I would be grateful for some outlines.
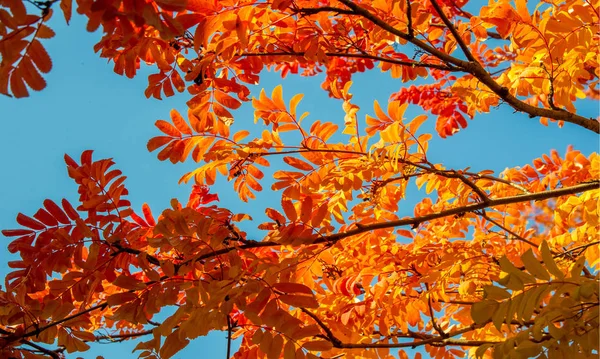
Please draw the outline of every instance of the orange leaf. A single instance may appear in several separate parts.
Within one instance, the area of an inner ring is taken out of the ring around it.
[[[291,166],[301,170],[307,171],[311,171],[314,169],[313,166],[306,162],[300,159],[294,157],[286,156],[283,158],[285,162]]]
[[[172,137],[162,136],[159,136],[152,138],[148,141],[147,146],[148,151],[151,152],[159,148],[172,141]]]
[[[156,224],[154,218],[153,218],[151,210],[147,203],[145,203],[142,205],[142,209],[144,217],[147,223],[151,226],[155,226]]]
[[[61,0],[60,7],[63,12],[66,23],[67,23],[68,25],[72,15],[72,0]]]
[[[175,126],[179,132],[180,132],[187,135],[192,135],[192,130],[188,125],[184,119],[176,110],[172,109],[170,113],[171,118]]]
[[[28,53],[38,69],[43,73],[47,73],[51,70],[52,66],[52,62],[50,57],[41,43],[37,40],[33,40],[30,45]]]
[[[233,109],[237,109],[241,106],[241,102],[224,92],[219,90],[218,90],[214,92],[215,99],[221,104],[226,107]]]
[[[318,308],[319,304],[316,299],[312,296],[296,295],[289,295],[279,295],[278,299],[287,304],[295,307],[310,308]]]
[[[184,332],[182,334],[180,329],[177,329],[167,336],[159,352],[161,358],[167,359],[171,357],[185,347],[189,343],[189,339],[182,339],[181,337],[185,338]]]
[[[318,340],[314,341],[310,341],[302,344],[302,347],[308,350],[313,351],[324,351],[331,350],[333,347],[332,343],[328,341],[322,340]]]
[[[146,286],[143,282],[132,277],[127,275],[121,275],[116,278],[112,284],[113,284],[119,287],[129,290],[140,290],[146,288]]]
[[[39,29],[37,33],[37,37],[40,38],[48,39],[53,37],[55,36],[55,32],[49,27],[43,24],[41,24]]]
[[[308,196],[302,200],[300,212],[300,218],[301,222],[305,223],[309,223],[311,219],[312,212],[313,206],[313,202],[312,197]]]
[[[312,295],[313,291],[308,287],[302,284],[290,282],[279,282],[281,283],[277,283],[273,284],[273,288],[276,290],[286,293],[303,293]]]
[[[46,199],[43,203],[45,208],[53,215],[57,220],[63,224],[68,224],[71,222],[70,221],[65,212],[54,202],[52,200]]]
[[[297,218],[297,213],[295,208],[293,204],[290,200],[282,200],[282,207],[286,215],[291,222],[295,221]]]
[[[166,121],[162,120],[156,120],[155,125],[159,130],[168,135],[174,137],[181,137],[181,133],[177,130],[178,129]]]

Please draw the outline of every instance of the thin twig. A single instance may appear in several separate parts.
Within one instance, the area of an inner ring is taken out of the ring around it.
[[[311,317],[323,331],[325,331],[327,337],[334,347],[337,347],[342,344],[341,340],[336,337],[331,330],[331,329],[326,326],[316,315],[304,308],[301,308],[301,311]]]
[[[408,37],[409,35],[412,39],[414,36],[414,30],[412,24],[412,11],[411,0],[406,0],[406,4],[407,10],[406,9],[407,15],[407,21]]]
[[[227,322],[227,346],[226,359],[229,359],[231,355],[231,351],[232,331],[232,326],[231,319],[229,315],[226,316]]]
[[[305,15],[311,15],[316,14],[322,12],[334,12],[338,14],[353,15],[357,15],[351,10],[350,10],[329,6],[322,6],[324,7],[312,8],[302,8],[295,10],[292,11],[295,13],[299,13]]]
[[[54,359],[60,359],[60,358],[59,354],[55,351],[50,350],[30,341],[23,339],[20,342],[25,345],[26,345],[30,346],[34,348],[38,351],[44,354],[49,356]]]
[[[476,213],[491,223],[492,223],[498,227],[505,231],[511,235],[516,239],[528,244],[533,247],[537,249],[538,245],[531,241],[530,241],[523,237],[506,227],[489,217],[484,211],[478,211],[474,213]]]
[[[432,325],[433,327],[439,334],[442,338],[448,338],[448,334],[444,332],[444,331],[438,324],[435,317],[433,308],[431,296],[429,294],[429,285],[425,282],[425,286],[428,293],[426,294],[428,302],[429,313],[431,320]]]
[[[359,58],[389,63],[406,66],[430,68],[453,72],[464,71],[454,66],[449,66],[441,64],[427,63],[411,61],[399,60],[375,55],[337,52],[326,52],[325,55],[331,57],[336,57]],[[236,56],[256,57],[259,56],[304,56],[306,52],[298,51],[282,51],[280,52],[258,52],[242,53]]]

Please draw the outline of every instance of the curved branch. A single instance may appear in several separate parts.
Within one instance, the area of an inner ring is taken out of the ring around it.
[[[487,202],[483,202],[475,204],[458,207],[418,217],[409,218],[392,221],[375,223],[361,226],[355,229],[349,230],[345,232],[322,237],[313,243],[335,242],[348,237],[377,229],[384,229],[410,225],[415,226],[427,221],[459,214],[467,212],[471,212],[500,205],[512,204],[537,200],[541,200],[598,189],[600,181],[592,181],[569,187],[542,192],[501,198],[497,199],[491,199]]]
[[[600,133],[600,122],[591,118],[587,118],[564,110],[560,110],[541,108],[527,104],[509,93],[509,90],[496,82],[492,77],[479,63],[472,61],[466,61],[456,58],[402,31],[395,28],[383,20],[362,7],[354,3],[350,0],[338,0],[357,14],[362,16],[384,30],[409,42],[436,57],[446,63],[454,65],[462,70],[471,74],[478,79],[500,98],[516,110],[526,113],[531,117],[547,117],[556,120],[572,123],[590,130],[596,133]]]

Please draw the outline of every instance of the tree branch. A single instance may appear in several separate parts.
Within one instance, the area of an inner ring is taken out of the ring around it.
[[[406,66],[415,67],[422,67],[454,72],[463,70],[456,67],[439,64],[428,63],[409,61],[400,60],[374,55],[364,54],[333,52],[326,52],[325,56],[336,57],[360,58]],[[259,56],[304,56],[306,52],[289,51],[291,52],[280,51],[282,52],[267,52],[245,53],[239,54],[238,56],[254,57]]]
[[[427,293],[427,297],[429,313],[431,320],[432,326],[438,333],[442,338],[448,338],[448,334],[444,332],[444,331],[438,324],[435,317],[431,298],[429,294],[430,293]],[[425,285],[427,292],[429,292],[429,286],[426,282]]]
[[[470,62],[479,63],[474,57],[466,44],[454,26],[450,21],[443,11],[439,5],[436,0],[430,0],[432,5],[437,12],[439,16],[452,34],[453,35],[462,51]]]
[[[226,317],[227,321],[227,342],[226,359],[229,359],[231,356],[231,351],[232,331],[232,325],[230,315],[229,317],[229,313]]]
[[[312,318],[323,331],[325,331],[327,338],[332,343],[334,347],[340,347],[337,345],[342,345],[342,344],[341,340],[336,337],[333,333],[316,315],[304,308],[300,308],[302,312],[306,314]]]
[[[479,63],[475,62],[464,61],[443,52],[430,45],[395,28],[367,10],[349,0],[338,0],[351,9],[357,14],[362,16],[381,28],[409,42],[436,57],[447,64],[451,64],[473,75],[504,101],[516,110],[526,113],[531,117],[545,117],[575,124],[590,130],[596,133],[600,133],[600,122],[594,119],[588,118],[563,110],[558,110],[542,108],[530,105],[518,99],[509,93],[508,89],[498,84],[492,77]]]
[[[107,335],[99,335],[95,336],[96,340],[98,342],[102,340],[108,340],[112,342],[119,342],[132,338],[148,335],[153,333],[153,329],[151,329],[139,332],[121,334]]]
[[[38,351],[44,354],[49,356],[54,359],[61,359],[60,355],[55,351],[45,348],[37,344],[27,340],[23,339],[19,341],[25,345],[27,345],[34,348]]]
[[[48,329],[52,327],[63,323],[70,320],[98,309],[105,309],[108,305],[107,301],[102,303],[84,310],[62,319],[48,324],[44,326],[31,331],[25,333],[19,336],[19,338],[24,338],[28,337],[35,336]],[[8,340],[7,337],[3,339]]]
[[[310,8],[302,8],[294,10],[292,11],[295,13],[299,13],[305,15],[311,15],[316,14],[322,12],[334,12],[338,14],[353,15],[357,15],[351,10],[350,10],[329,6],[322,6],[324,7]]]
[[[489,222],[495,225],[511,235],[516,239],[523,242],[528,244],[533,247],[537,249],[538,245],[531,241],[530,241],[511,230],[489,217],[485,212],[481,211],[476,213]]]
[[[407,24],[408,33],[407,35],[412,38],[414,38],[414,30],[412,24],[412,11],[411,0],[406,0]]]
[[[457,214],[476,211],[495,206],[525,202],[536,200],[543,200],[551,198],[593,190],[599,188],[599,181],[595,181],[564,188],[529,194],[507,197],[496,199],[491,199],[486,203],[480,203],[458,207],[422,216],[392,221],[375,223],[361,226],[361,228],[352,229],[345,232],[322,237],[313,243],[335,242],[348,237],[377,229],[383,229],[411,225],[418,225],[424,222],[440,218],[457,215]]]

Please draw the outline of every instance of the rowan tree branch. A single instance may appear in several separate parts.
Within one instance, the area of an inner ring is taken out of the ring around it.
[[[18,338],[24,338],[28,337],[35,336],[48,329],[52,327],[63,323],[80,316],[99,309],[103,310],[108,306],[108,302],[103,302],[99,304],[84,310],[76,313],[72,315],[38,328],[34,330],[27,332],[19,336]],[[2,338],[4,339],[8,341],[8,338]]]
[[[478,211],[477,214],[488,221],[489,222],[495,225],[506,232],[511,235],[516,239],[525,243],[535,248],[539,247],[538,246],[538,245],[531,241],[530,241],[504,226],[488,216],[484,211]]]
[[[37,344],[32,342],[25,339],[20,340],[20,342],[24,345],[26,345],[36,349],[37,351],[42,353],[54,359],[61,359],[60,355],[55,351],[45,348]]]
[[[103,335],[99,335],[95,336],[97,342],[101,341],[102,340],[107,340],[111,342],[119,342],[132,338],[148,335],[153,333],[152,329],[148,330],[147,330],[139,332],[127,333],[123,334]]]
[[[227,342],[226,359],[229,359],[231,356],[231,351],[232,331],[232,326],[231,319],[229,315],[226,316],[227,322]]]
[[[465,61],[452,56],[414,37],[409,36],[408,34],[395,28],[380,18],[350,0],[338,0],[352,10],[357,14],[362,16],[384,30],[409,42],[436,57],[447,64],[453,65],[474,76],[505,102],[518,111],[526,113],[531,117],[547,117],[556,120],[572,123],[590,130],[596,133],[600,133],[600,122],[594,119],[585,117],[563,110],[557,110],[537,107],[528,104],[511,95],[508,89],[497,83],[487,71],[479,63],[472,61]]]
[[[474,57],[466,44],[458,32],[453,24],[452,24],[439,5],[436,0],[430,0],[432,5],[437,12],[439,16],[452,34],[457,42],[462,51],[466,57],[469,61],[475,63],[479,63]]]
[[[365,54],[334,52],[326,52],[325,55],[331,57],[339,57],[356,58],[369,59],[371,60],[400,65],[414,67],[422,67],[454,72],[462,70],[454,66],[449,66],[441,64],[427,63],[412,61],[399,60],[375,55]],[[288,51],[290,52],[283,51],[279,52],[259,52],[243,53],[237,56],[255,57],[260,56],[304,56],[306,52]]]
[[[344,9],[331,6],[322,6],[324,7],[308,8],[301,8],[293,10],[291,10],[295,13],[297,13],[305,15],[311,15],[323,12],[333,12],[339,14],[352,15],[356,15],[352,10]]]
[[[438,333],[442,338],[447,338],[448,336],[444,331],[438,324],[435,317],[432,302],[432,300],[429,294],[429,293],[427,295],[427,297],[429,313],[432,325],[432,326]],[[429,286],[426,282],[425,284],[426,290],[429,292]]]
[[[541,200],[598,189],[600,181],[595,181],[568,187],[542,192],[494,199],[490,199],[487,203],[478,203],[454,208],[418,217],[409,218],[392,221],[375,223],[361,226],[361,227],[344,232],[321,237],[313,243],[336,242],[345,238],[377,229],[384,229],[410,225],[414,226],[424,222],[436,219],[479,210],[500,205],[512,204],[537,200]]]

